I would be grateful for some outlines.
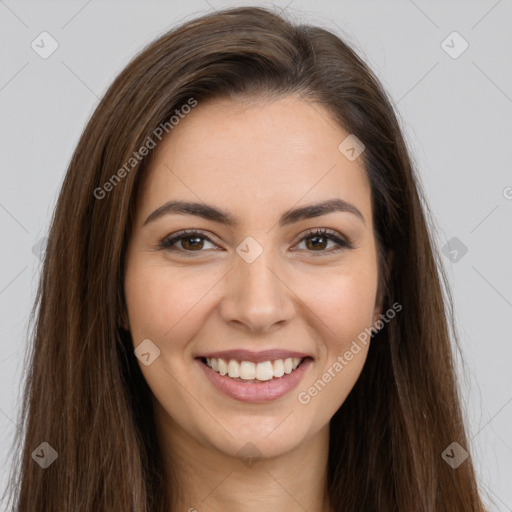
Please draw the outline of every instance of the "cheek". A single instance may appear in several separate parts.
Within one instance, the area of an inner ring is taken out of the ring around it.
[[[332,326],[332,330],[336,335],[335,345],[339,350],[349,342],[357,337],[366,328],[371,326],[373,318],[376,294],[376,286],[372,281],[366,282],[359,277],[343,280],[340,284],[339,288],[335,293],[329,309],[325,312],[328,317],[327,322]]]
[[[355,263],[351,263],[338,268],[332,272],[321,274],[317,273],[309,278],[304,276],[295,282],[303,285],[295,285],[295,291],[316,316],[325,340],[329,341],[327,348],[331,350],[338,349],[348,343],[373,323],[377,286],[377,269],[361,258]]]
[[[364,365],[368,351],[370,339],[368,329],[372,327],[377,287],[377,270],[370,265],[364,265],[346,266],[327,279],[317,280],[315,286],[303,287],[304,293],[308,293],[309,305],[317,317],[316,330],[321,339],[318,365],[310,379],[299,389],[297,397],[300,402],[314,419],[315,429],[329,421],[345,400],[358,379]]]
[[[214,279],[211,284],[209,279],[196,279],[190,269],[181,268],[176,270],[161,264],[148,264],[134,258],[132,263],[128,266],[125,281],[125,291],[131,332],[135,346],[146,337],[162,344],[167,340],[172,339],[174,347],[180,345],[180,341],[184,342],[192,336],[192,329],[197,329],[199,325],[197,316],[202,313],[201,302],[205,295],[214,285]]]
[[[200,328],[202,316],[208,314],[222,287],[222,272],[200,272],[191,267],[170,268],[161,263],[150,264],[135,256],[127,268],[125,283],[125,292],[132,335],[135,344],[146,338],[163,341],[173,339],[173,346],[187,340]],[[359,254],[355,255],[345,264],[327,271],[312,267],[307,270],[293,271],[282,277],[293,282],[293,296],[306,306],[302,314],[308,317],[313,312],[319,322],[326,340],[331,339],[330,345],[342,345],[372,324],[377,285],[377,270],[370,254]]]

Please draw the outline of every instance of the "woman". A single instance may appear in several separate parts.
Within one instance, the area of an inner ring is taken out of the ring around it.
[[[372,72],[343,41],[321,28],[294,25],[269,10],[247,7],[222,11],[193,20],[159,38],[138,55],[115,80],[88,123],[70,163],[54,215],[38,295],[38,310],[22,415],[24,431],[15,505],[19,512],[39,510],[170,511],[264,510],[355,511],[482,511],[464,429],[452,361],[447,304],[441,285],[446,283],[428,227],[421,190],[390,102]]]

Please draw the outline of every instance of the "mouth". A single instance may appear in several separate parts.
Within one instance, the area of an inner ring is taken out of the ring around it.
[[[219,375],[227,377],[236,382],[251,383],[261,383],[279,379],[296,371],[307,359],[312,360],[311,356],[301,357],[290,357],[260,362],[247,361],[247,360],[226,359],[215,357],[202,357],[198,358],[201,362]]]
[[[216,357],[199,356],[194,359],[213,388],[230,398],[242,402],[260,404],[271,402],[288,395],[293,389],[297,387],[314,361],[311,356],[299,357],[287,357],[283,359],[271,359],[256,361],[249,361],[245,359],[232,359]]]

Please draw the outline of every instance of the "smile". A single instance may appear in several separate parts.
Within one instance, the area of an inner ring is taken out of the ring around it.
[[[308,356],[301,358],[294,357],[281,359],[270,359],[257,362],[253,361],[231,359],[227,360],[219,357],[197,357],[196,361],[203,373],[216,390],[228,397],[242,402],[255,403],[263,403],[276,400],[289,394],[301,381],[309,367],[313,362],[313,358]]]
[[[238,361],[234,359],[227,361],[221,358],[210,357],[212,358],[204,358],[203,362],[213,370],[223,376],[227,376],[237,381],[257,382],[268,381],[274,378],[279,378],[286,374],[292,373],[300,364],[305,359],[295,357],[255,363],[250,361]]]

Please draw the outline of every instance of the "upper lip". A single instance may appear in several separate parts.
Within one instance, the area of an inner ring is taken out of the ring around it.
[[[256,352],[240,349],[241,350],[218,351],[201,354],[196,356],[196,358],[220,358],[226,361],[232,360],[243,361],[248,361],[256,363],[260,362],[271,361],[279,359],[313,357],[306,353],[279,349],[272,349]]]

